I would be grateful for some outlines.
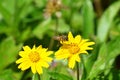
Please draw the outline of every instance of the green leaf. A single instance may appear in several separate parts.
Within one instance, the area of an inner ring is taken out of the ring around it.
[[[10,14],[14,14],[15,6],[14,7],[15,3],[16,0],[4,0],[0,2],[0,3]]]
[[[85,80],[87,76],[88,78],[89,74],[90,73],[93,66],[98,56],[99,47],[100,45],[96,43],[96,44],[93,49],[94,49],[91,54],[86,55],[82,54],[81,57],[82,62],[84,65],[84,70],[82,75],[82,79],[80,80]]]
[[[20,36],[19,41],[24,41],[28,39],[29,37],[30,39],[31,30],[32,29],[28,28],[24,30]]]
[[[63,19],[59,19],[58,28],[58,32],[60,33],[64,33],[69,32],[70,28],[68,24],[67,25]]]
[[[18,0],[17,2],[18,10],[16,10],[17,12],[17,16],[15,17],[19,17],[17,18],[22,19],[26,17],[29,13],[33,11],[33,8],[31,4],[32,2],[32,0]]]
[[[51,19],[48,19],[46,20],[41,23],[33,30],[33,34],[40,39],[42,39],[46,32],[48,32],[48,30],[50,30],[51,25],[50,27],[51,21]]]
[[[1,72],[0,73],[0,80],[20,80],[20,79],[22,75],[21,73],[17,73],[15,72],[11,69],[6,69]]]
[[[20,50],[22,45],[21,44],[17,45],[15,43],[14,39],[11,37],[6,38],[8,39],[3,40],[0,44],[0,56],[1,54],[0,58],[1,64],[0,62],[1,66],[0,67],[0,71],[4,70],[2,69],[6,67],[10,64],[10,63],[15,62],[16,58],[17,55],[19,50]]]
[[[43,72],[44,72],[41,76],[40,74],[41,80],[50,80],[50,77],[49,73],[48,73],[50,69],[47,69],[43,68]]]
[[[15,80],[14,75],[13,77],[13,72],[9,69],[10,70],[6,70],[2,71],[2,73],[0,75],[0,80]]]
[[[118,1],[113,4],[105,11],[100,19],[99,23],[98,24],[97,32],[97,36],[100,41],[101,42],[102,42],[106,41],[107,35],[111,26],[111,24],[114,19],[114,18],[119,10],[120,10],[120,1]]]
[[[96,77],[100,72],[104,70],[105,66],[106,58],[108,56],[107,51],[107,45],[105,43],[103,44],[102,45],[99,52],[98,57],[93,66],[92,67],[92,68],[88,77],[88,79],[92,79]]]
[[[12,14],[1,4],[3,3],[0,3],[0,12],[2,15],[7,24],[9,24],[10,26],[11,22],[11,18]]]
[[[120,36],[117,37],[113,40],[108,43],[108,52],[109,54],[107,59],[109,60],[116,57],[116,56],[120,54]]]
[[[120,37],[118,37],[114,40],[113,40],[106,44],[106,43],[103,44],[100,49],[99,54],[97,59],[92,67],[92,68],[88,77],[88,79],[92,79],[97,77],[100,73],[104,73],[104,75],[110,74],[109,73],[112,67],[112,65],[116,57],[116,56],[120,55],[120,45],[119,47],[120,43]]]
[[[9,31],[8,27],[4,26],[5,25],[0,25],[0,34],[3,33],[7,33]]]
[[[74,13],[72,19],[71,18],[71,23],[72,29],[75,29],[75,31],[81,31],[82,29],[83,24],[82,15],[79,14],[81,13]]]
[[[47,2],[47,0],[42,1],[44,0],[34,0],[34,1],[36,5],[36,6],[40,8],[41,7],[45,7],[45,5]]]
[[[120,55],[120,45],[119,47],[120,43],[120,36],[119,36],[113,40],[112,41],[108,43],[108,54],[109,54],[106,59],[106,63],[107,61],[106,66],[105,75],[109,74],[110,70],[112,67],[113,62],[114,62],[116,57],[119,55]]]
[[[60,80],[73,80],[72,77],[65,75],[61,73],[55,72],[51,72],[48,74],[52,75],[51,79]]]
[[[93,35],[94,33],[94,12],[92,4],[93,3],[89,0],[85,0],[83,6],[83,35],[85,38],[89,38],[88,37]]]

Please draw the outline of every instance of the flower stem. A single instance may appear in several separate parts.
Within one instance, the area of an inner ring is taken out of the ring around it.
[[[77,80],[79,80],[79,65],[78,61],[76,65],[77,69]]]
[[[41,80],[41,78],[39,74],[38,75],[38,80]]]
[[[57,17],[55,18],[56,22],[54,34],[55,37],[57,35],[57,31],[59,26],[59,21]],[[50,41],[49,48],[47,49],[51,50],[53,47],[54,43],[54,39],[52,37]]]
[[[35,74],[33,74],[32,79],[33,80],[35,80]]]
[[[33,80],[41,80],[40,77],[40,75],[38,74],[33,74],[32,79]]]

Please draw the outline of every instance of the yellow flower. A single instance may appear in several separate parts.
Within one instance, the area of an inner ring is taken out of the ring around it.
[[[54,52],[50,51],[46,51],[48,50],[46,48],[42,48],[41,44],[39,47],[37,47],[33,46],[32,50],[29,46],[24,46],[23,49],[25,51],[21,51],[20,50],[19,55],[22,57],[16,61],[17,64],[21,64],[17,67],[20,69],[24,71],[25,70],[31,67],[31,69],[34,74],[37,73],[42,74],[43,73],[42,68],[43,67],[48,68],[49,66],[48,62],[51,62],[52,60],[52,58],[48,57],[50,55]]]
[[[84,53],[88,54],[87,53],[86,49],[87,50],[91,50],[94,49],[88,46],[95,44],[94,42],[88,42],[88,39],[82,39],[80,35],[75,36],[75,39],[73,36],[71,32],[69,32],[68,36],[68,40],[64,41],[60,41],[60,42],[62,45],[59,50],[55,53],[55,56],[57,60],[62,59],[68,59],[68,64],[69,68],[74,68],[76,61],[79,62],[80,62],[80,59],[79,54]]]

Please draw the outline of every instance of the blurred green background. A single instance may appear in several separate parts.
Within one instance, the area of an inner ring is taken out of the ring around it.
[[[89,51],[89,55],[81,55],[82,61],[80,64],[80,76],[81,80],[119,80],[120,78],[120,0],[62,0],[62,5],[66,6],[68,8],[65,8],[61,9],[62,16],[58,19],[58,27],[57,31],[58,35],[66,34],[70,31],[72,32],[74,36],[78,34],[79,34],[84,38],[88,38],[96,43],[93,51]],[[56,26],[56,20],[53,18],[44,19],[44,9],[46,8],[47,0],[0,0],[0,80],[31,80],[32,74],[29,70],[23,72],[17,69],[17,64],[16,66],[15,61],[19,58],[18,54],[21,49],[22,51],[22,46],[27,45],[31,47],[35,44],[37,46],[41,44],[44,47],[49,47],[53,36],[55,36]],[[55,61],[51,66],[49,69],[44,69],[44,73],[41,76],[41,80],[76,80],[76,69],[71,70],[70,68],[69,70],[65,61]],[[55,51],[59,48],[58,44],[60,44],[56,41],[54,41],[54,44],[51,50]]]

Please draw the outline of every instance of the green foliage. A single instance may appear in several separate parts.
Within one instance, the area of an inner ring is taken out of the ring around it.
[[[15,45],[15,42],[12,37],[9,37],[3,41],[2,42],[0,45],[0,52],[1,56],[0,57],[2,67],[1,65],[0,67],[0,71],[1,71],[11,63],[15,61],[16,59],[17,54],[21,48],[23,46],[21,44],[17,45]],[[4,59],[5,59],[5,60],[4,61]]]
[[[99,23],[98,24],[97,35],[100,41],[103,42],[107,40],[107,38],[106,38],[110,28],[112,24],[111,24],[119,10],[120,10],[120,4],[119,6],[120,2],[120,1],[118,1],[113,4],[105,11],[100,19]],[[113,12],[113,10],[114,10],[114,11]]]
[[[94,33],[94,13],[92,3],[90,0],[85,0],[83,6],[83,35],[85,38],[89,38],[88,37],[93,35]]]
[[[83,80],[119,80],[120,78],[120,65],[116,64],[120,60],[116,58],[119,57],[120,53],[120,0],[105,0],[109,2],[108,3],[102,2],[101,3],[96,0],[73,0],[75,1],[67,0],[62,0],[62,9],[61,11],[62,15],[56,22],[56,18],[54,16],[50,17],[52,18],[44,19],[44,13],[47,2],[47,0],[0,0],[0,62],[1,60],[0,67],[0,80],[29,80],[33,79],[39,80],[37,74],[32,77],[32,74],[29,69],[28,71],[23,71],[23,72],[17,69],[17,64],[16,66],[15,62],[19,56],[18,57],[19,52],[22,48],[23,45],[27,45],[31,46],[33,44],[38,45],[42,44],[44,48],[45,47],[49,47],[52,42],[53,37],[55,36],[62,35],[66,35],[70,30],[74,35],[79,34],[84,38],[89,38],[95,42],[95,44],[93,47],[93,51],[87,51],[90,53],[87,55],[80,55],[81,57],[80,68],[80,79]],[[43,69],[43,73],[41,76],[40,74],[41,80],[76,80],[76,69],[68,69],[67,62],[63,61],[59,62],[54,61],[48,69]],[[59,42],[53,40],[53,45],[51,49],[54,51],[58,50]],[[98,14],[102,14],[100,15],[98,17]],[[98,12],[100,11],[101,13]]]
[[[53,75],[53,79],[58,80],[58,79],[61,80],[65,79],[66,80],[74,80],[69,76],[67,76],[63,74],[55,72],[51,72],[53,73],[50,73],[50,75]]]

